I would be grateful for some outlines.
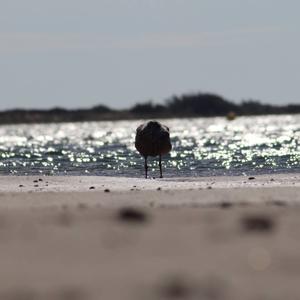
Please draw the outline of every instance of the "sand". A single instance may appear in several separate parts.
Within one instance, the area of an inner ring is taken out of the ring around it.
[[[269,176],[240,177],[182,178],[150,179],[101,177],[33,177],[1,176],[0,184],[0,299],[22,300],[27,299],[132,299],[203,299],[208,300],[233,299],[298,299],[300,292],[299,280],[300,270],[300,174],[282,174]]]

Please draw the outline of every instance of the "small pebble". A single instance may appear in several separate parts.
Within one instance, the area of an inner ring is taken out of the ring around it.
[[[272,177],[270,180],[271,181],[275,181]]]
[[[163,188],[159,187],[158,186],[157,191],[161,191],[162,189]]]
[[[25,187],[22,185],[22,184],[18,186],[20,187]]]
[[[252,177],[247,178],[250,180],[254,180],[256,178],[252,176]]]
[[[71,225],[72,225],[73,221],[73,217],[69,211],[65,210],[64,211],[60,213],[57,217],[57,221],[59,225],[65,226],[67,227]]]
[[[88,205],[84,203],[78,203],[77,208],[81,210],[86,210],[88,207]]]
[[[243,228],[245,231],[254,232],[268,232],[273,230],[274,228],[274,221],[268,216],[260,215],[256,215],[258,216],[252,215],[254,216],[248,216],[243,218],[242,220],[242,224]]]
[[[210,186],[208,186],[207,189],[212,189],[212,187]]]
[[[278,206],[285,206],[288,204],[283,201],[279,200],[274,200],[272,201],[267,202],[267,204]]]
[[[62,204],[62,207],[61,205],[62,210],[65,210],[63,211],[68,210],[68,205],[66,204]]]
[[[179,277],[178,278],[174,277],[176,278],[171,278],[160,287],[160,291],[161,297],[162,295],[164,299],[190,299],[193,293],[192,289],[185,280]]]
[[[230,208],[234,205],[232,203],[224,201],[225,202],[221,202],[220,205],[221,208],[226,209]]]
[[[148,217],[146,214],[146,213],[139,209],[128,207],[123,207],[125,208],[121,208],[118,213],[118,219],[125,222],[138,223],[144,223],[146,220],[147,222]]]
[[[92,186],[88,188],[91,190],[96,189],[94,188],[96,187]]]
[[[105,193],[109,193],[111,191],[109,189],[105,189],[104,191]]]
[[[32,181],[35,183],[36,183],[39,181],[37,180]]]
[[[39,187],[39,185],[34,185],[34,187]]]
[[[44,180],[40,178],[37,180],[41,182]]]

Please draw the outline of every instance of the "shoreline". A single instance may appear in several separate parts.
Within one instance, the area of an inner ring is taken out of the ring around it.
[[[199,177],[179,177],[151,178],[145,179],[141,177],[133,177],[93,176],[56,176],[34,175],[21,176],[17,175],[0,175],[0,193],[11,192],[60,192],[64,191],[73,192],[83,192],[94,186],[94,190],[108,188],[117,191],[130,191],[132,187],[141,190],[154,190],[160,187],[169,190],[185,190],[204,189],[210,186],[216,188],[238,188],[291,187],[300,187],[300,173],[284,173],[280,174],[272,174],[241,176],[221,176]]]
[[[114,208],[124,206],[163,207],[202,207],[217,206],[223,203],[229,203],[230,205],[253,204],[300,205],[300,174],[274,174],[272,175],[261,175],[253,177],[238,176],[234,177],[214,177],[180,178],[149,179],[116,177],[86,176],[0,176],[0,208],[12,208],[27,209],[33,207],[64,206],[62,205],[74,206],[82,204],[91,205],[97,205],[107,208]]]
[[[44,208],[55,207],[59,208],[68,207],[78,207],[82,206],[101,207],[104,209],[115,209],[123,207],[141,207],[149,209],[156,208],[170,209],[174,208],[179,209],[188,207],[191,208],[219,208],[224,205],[241,207],[254,206],[260,207],[269,206],[300,206],[300,187],[277,187],[275,188],[243,188],[225,189],[187,190],[169,191],[165,190],[153,191],[112,192],[107,193],[102,191],[86,192],[38,192],[34,193],[30,192],[26,193],[0,193],[0,209],[8,209],[29,210],[35,208]]]

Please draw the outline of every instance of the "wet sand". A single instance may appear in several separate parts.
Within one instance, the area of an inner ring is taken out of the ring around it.
[[[132,178],[86,177],[0,177],[0,299],[142,299],[258,299],[297,299],[300,292],[299,282],[300,268],[300,176],[295,174],[247,177],[215,177],[209,178],[148,180]]]

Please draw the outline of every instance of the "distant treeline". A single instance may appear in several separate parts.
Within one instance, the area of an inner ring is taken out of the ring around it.
[[[258,101],[249,100],[243,101],[239,104],[229,101],[218,95],[207,93],[199,93],[197,94],[190,94],[179,96],[175,96],[165,101],[165,104],[156,104],[151,101],[144,103],[137,104],[130,109],[122,110],[115,110],[103,105],[99,105],[89,109],[83,109],[71,110],[60,108],[56,108],[48,110],[29,110],[17,109],[0,112],[0,124],[35,123],[66,122],[112,120],[137,119],[144,118],[166,118],[201,117],[225,116],[232,112],[238,115],[257,115],[280,114],[295,114],[300,113],[300,105],[292,105],[278,106],[267,104],[263,104]]]

